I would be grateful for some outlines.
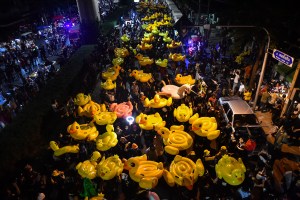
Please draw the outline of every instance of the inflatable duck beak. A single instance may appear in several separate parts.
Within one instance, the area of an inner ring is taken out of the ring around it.
[[[96,113],[96,112],[95,110],[91,112],[91,113],[93,117]]]
[[[194,126],[192,126],[192,130],[195,131],[199,131],[197,130],[201,129]]]
[[[129,171],[131,169],[129,165],[128,164],[127,159],[123,158],[122,161],[124,164],[123,169],[124,167],[124,169]]]
[[[188,185],[190,186],[186,186],[186,187],[188,190],[192,190],[193,189],[193,185]]]
[[[126,161],[124,164],[124,168],[123,166],[124,169],[129,171],[131,169],[127,163]]]
[[[74,134],[75,132],[75,130],[71,129],[69,131],[70,134]]]

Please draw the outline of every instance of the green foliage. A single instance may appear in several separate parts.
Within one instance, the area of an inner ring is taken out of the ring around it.
[[[246,51],[245,51],[240,54],[241,55],[236,56],[235,62],[239,64],[242,64],[243,61],[246,56],[250,55],[250,50]]]

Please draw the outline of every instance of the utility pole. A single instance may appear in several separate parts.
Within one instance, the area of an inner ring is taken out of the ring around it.
[[[198,0],[198,23],[196,24],[200,25],[201,11],[201,0]]]
[[[262,84],[265,71],[267,59],[268,57],[268,52],[270,44],[270,37],[269,33],[266,28],[262,27],[262,29],[266,32],[268,39],[267,46],[265,52],[262,68],[259,81],[258,85],[257,85],[255,98],[253,103],[253,107],[252,108],[254,112],[257,104],[258,97],[260,92],[260,90]]]
[[[284,104],[280,117],[283,117],[284,113],[285,114],[288,107],[291,96],[295,86],[295,84],[297,80],[299,74],[300,68],[300,61],[299,59],[296,70],[295,71],[291,85],[291,86],[288,91],[288,94],[284,103]]]

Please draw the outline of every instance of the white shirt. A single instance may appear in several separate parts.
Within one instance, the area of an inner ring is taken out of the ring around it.
[[[245,87],[244,84],[241,83],[239,87],[239,92],[244,92]]]
[[[234,83],[238,83],[239,81],[240,75],[236,74],[235,73]]]

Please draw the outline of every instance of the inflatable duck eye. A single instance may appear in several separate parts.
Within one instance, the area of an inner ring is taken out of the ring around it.
[[[135,163],[131,163],[130,165],[131,167],[135,167]]]
[[[74,127],[77,129],[79,129],[79,126]]]

